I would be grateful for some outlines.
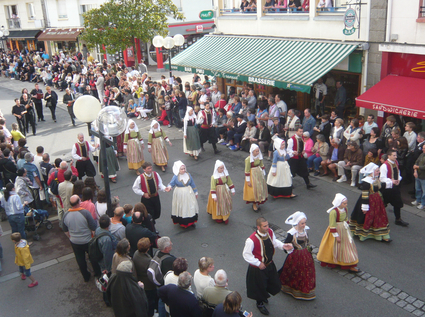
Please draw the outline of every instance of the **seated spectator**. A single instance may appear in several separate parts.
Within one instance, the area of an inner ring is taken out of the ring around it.
[[[379,157],[375,148],[371,148],[368,152],[365,157],[365,161],[364,166],[368,165],[369,163],[373,163],[379,166]],[[362,173],[359,173],[359,183],[361,183],[364,177],[368,176]]]
[[[303,132],[303,137],[304,147],[303,154],[304,158],[308,159],[309,157],[313,155],[312,151],[314,144],[313,140],[310,137],[310,133],[306,131],[307,132]]]
[[[221,303],[223,303],[227,295],[232,292],[227,289],[228,283],[228,278],[226,272],[220,268],[216,273],[214,277],[215,285],[206,287],[204,290],[203,298],[209,306],[215,306]]]
[[[324,136],[325,135],[319,134],[316,138],[317,141],[314,146],[312,150],[313,155],[310,156],[307,160],[307,165],[309,169],[309,173],[313,171],[313,164],[314,166],[314,172],[315,170],[314,176],[318,176],[320,173],[319,169],[320,167],[321,162],[327,159],[327,157],[329,150],[329,145],[324,141],[326,140]]]
[[[320,163],[323,169],[323,174],[319,175],[321,176],[325,176],[329,174],[327,170],[328,167],[333,174],[333,181],[336,181],[338,179],[337,168],[337,164],[338,162],[343,160],[346,148],[344,144],[342,143],[340,139],[336,138],[334,138],[329,142],[331,143],[331,147],[329,147],[329,149],[326,160],[324,160]]]
[[[241,150],[248,152],[249,152],[250,147],[251,143],[250,140],[256,135],[257,129],[255,126],[255,122],[253,121],[248,121],[247,126],[247,127],[243,136],[242,139],[240,146]]]
[[[124,214],[124,210],[122,207],[118,207],[114,209],[114,215],[111,219],[110,231],[117,239],[119,241],[125,238],[125,227],[122,222],[122,219]],[[74,184],[74,188],[75,190],[75,186]]]
[[[225,94],[221,94],[220,100],[218,100],[214,106],[214,107],[218,112],[218,109],[224,109],[224,107],[225,107],[227,103],[226,100],[226,96]]]
[[[168,119],[167,113],[165,109],[165,105],[162,105],[160,111],[160,116],[158,117],[157,118],[158,123],[161,125],[168,126],[170,123]]]
[[[209,286],[214,286],[215,284],[214,279],[208,274],[214,270],[214,261],[212,258],[208,257],[203,257],[198,261],[198,265],[199,269],[196,270],[194,274],[194,283],[196,290],[196,295],[198,298],[202,298],[203,294],[205,288]]]
[[[215,123],[213,124],[215,128],[217,137],[219,139],[218,143],[223,143],[225,142],[224,138],[227,130],[225,126],[224,126],[227,122],[226,112],[223,108],[219,108],[218,111],[218,115],[215,117],[216,119]]]
[[[329,139],[330,140],[334,139],[332,138],[338,138],[336,139],[342,140],[344,131],[344,127],[343,126],[344,122],[342,119],[338,118],[336,118],[330,132]]]
[[[255,116],[254,112],[256,112],[251,109],[248,109],[247,114],[247,120],[248,122],[251,121],[255,122]]]
[[[229,140],[232,145],[228,148],[234,151],[236,151],[240,150],[240,146],[241,140],[245,132],[247,124],[242,114],[237,115],[237,126],[235,126],[233,130],[228,132],[228,136],[227,136]]]
[[[356,142],[349,142],[346,150],[344,156],[344,160],[338,162],[338,174],[340,177],[336,182],[341,183],[347,181],[347,178],[345,174],[345,170],[351,170],[351,185],[352,187],[356,186],[357,176],[358,172],[363,166],[363,160],[364,162],[363,155],[362,151]]]
[[[133,262],[131,258],[128,254],[130,250],[130,244],[128,240],[125,238],[118,242],[116,247],[116,251],[113,256],[111,270],[112,273],[116,273],[117,268],[119,264],[126,261],[130,261],[131,262],[133,267],[132,272],[134,277],[137,277],[137,273],[134,266]]]
[[[129,99],[127,110],[127,117],[131,118],[138,117],[139,115],[139,113],[137,111],[137,105],[135,104],[133,99],[131,99],[130,101]]]
[[[348,128],[344,131],[343,135],[346,141],[346,143],[347,147],[350,141],[355,142],[359,147],[360,145],[360,139],[362,138],[361,129],[359,126],[359,122],[358,119],[352,119]]]
[[[240,310],[242,303],[242,298],[238,292],[234,291],[227,295],[223,303],[221,303],[216,307],[212,316],[215,317],[237,317],[242,316],[242,312]],[[253,317],[252,312],[245,316],[249,317]]]
[[[202,311],[196,298],[193,293],[188,290],[191,285],[192,277],[189,272],[185,271],[180,274],[178,280],[178,285],[171,284],[165,285],[159,288],[158,294],[162,301],[167,304],[170,308],[170,315],[174,317],[202,317]]]
[[[258,144],[262,153],[266,152],[270,144],[271,140],[270,132],[268,128],[266,126],[266,121],[261,121],[259,122],[255,137],[251,139],[251,144],[253,143]]]
[[[384,144],[381,138],[379,138],[379,128],[377,127],[373,127],[370,131],[368,137],[364,140],[363,145],[363,155],[367,155],[370,150],[370,149],[374,149],[378,152],[378,157],[380,156],[383,150],[384,146]]]
[[[325,114],[320,118],[321,120],[319,127],[314,127],[313,129],[316,133],[322,134],[325,138],[326,141],[329,145],[329,140],[332,126],[331,125],[329,121],[329,116]]]

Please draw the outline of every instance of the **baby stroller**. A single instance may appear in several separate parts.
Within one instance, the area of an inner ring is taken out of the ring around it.
[[[53,228],[53,224],[48,219],[49,215],[47,211],[42,209],[36,209],[26,206],[24,207],[25,217],[25,231],[28,232],[34,232],[33,236],[33,240],[38,241],[40,240],[40,237],[37,231],[43,224],[49,231]]]

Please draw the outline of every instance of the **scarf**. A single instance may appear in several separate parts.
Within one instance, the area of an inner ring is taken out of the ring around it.
[[[159,132],[161,130],[158,121],[154,120],[152,120],[151,125],[151,130],[150,128],[149,133],[154,134],[155,132]],[[154,126],[156,124],[158,124],[158,128],[155,129]]]
[[[327,210],[327,213],[329,213],[334,209],[340,206],[343,201],[347,200],[346,196],[343,195],[339,193],[337,193],[333,201],[332,202],[333,207]]]
[[[284,144],[285,144],[285,142],[284,140],[279,138],[275,138],[273,142],[274,142],[274,146],[275,148],[278,152],[280,156],[286,156],[286,152],[287,153],[285,148],[283,149],[281,149],[281,145]]]
[[[258,145],[256,144],[251,144],[250,151],[250,161],[251,163],[255,161],[255,159],[263,160],[263,157],[260,149]],[[253,156],[253,151],[258,148],[259,150],[259,154],[257,156]]]
[[[227,177],[229,174],[224,163],[222,161],[218,160],[216,160],[214,169],[213,176],[214,179],[218,179],[222,177]],[[223,173],[220,173],[217,171],[220,166],[223,166],[224,168],[224,169]]]
[[[133,121],[135,120],[129,119],[128,122],[125,132],[125,134],[129,134],[129,133],[134,131],[134,132],[138,133],[139,131],[137,124]],[[134,123],[135,125],[135,126],[132,130],[130,127],[131,123]]]

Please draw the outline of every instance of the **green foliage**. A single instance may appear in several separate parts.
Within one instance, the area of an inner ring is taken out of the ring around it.
[[[134,39],[137,38],[142,42],[150,42],[155,35],[167,36],[168,30],[167,17],[171,17],[177,20],[184,20],[183,14],[178,12],[178,8],[173,4],[172,0],[120,0],[122,1],[109,0],[103,4],[98,8],[90,10],[83,15],[85,29],[80,37],[86,42],[89,48],[105,45],[106,49],[113,51],[124,50],[129,47],[134,45]]]

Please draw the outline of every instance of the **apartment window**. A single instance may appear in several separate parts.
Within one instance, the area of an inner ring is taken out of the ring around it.
[[[83,26],[84,24],[84,19],[83,14],[91,10],[92,8],[93,10],[93,5],[91,4],[88,4],[84,5],[80,5],[80,25]]]
[[[13,19],[18,18],[17,6],[15,5],[7,5],[9,6],[5,6],[5,12],[8,19]]]
[[[419,3],[420,1],[419,12],[419,16],[417,17],[421,18],[425,18],[425,0],[420,0]]]
[[[27,7],[28,19],[31,20],[35,20],[35,12],[34,3],[27,3],[26,5]]]
[[[60,19],[64,19],[68,18],[67,14],[66,1],[67,0],[57,0],[57,6],[58,18]]]
[[[242,0],[223,0],[224,4],[224,9],[238,9],[240,7],[241,1]]]

